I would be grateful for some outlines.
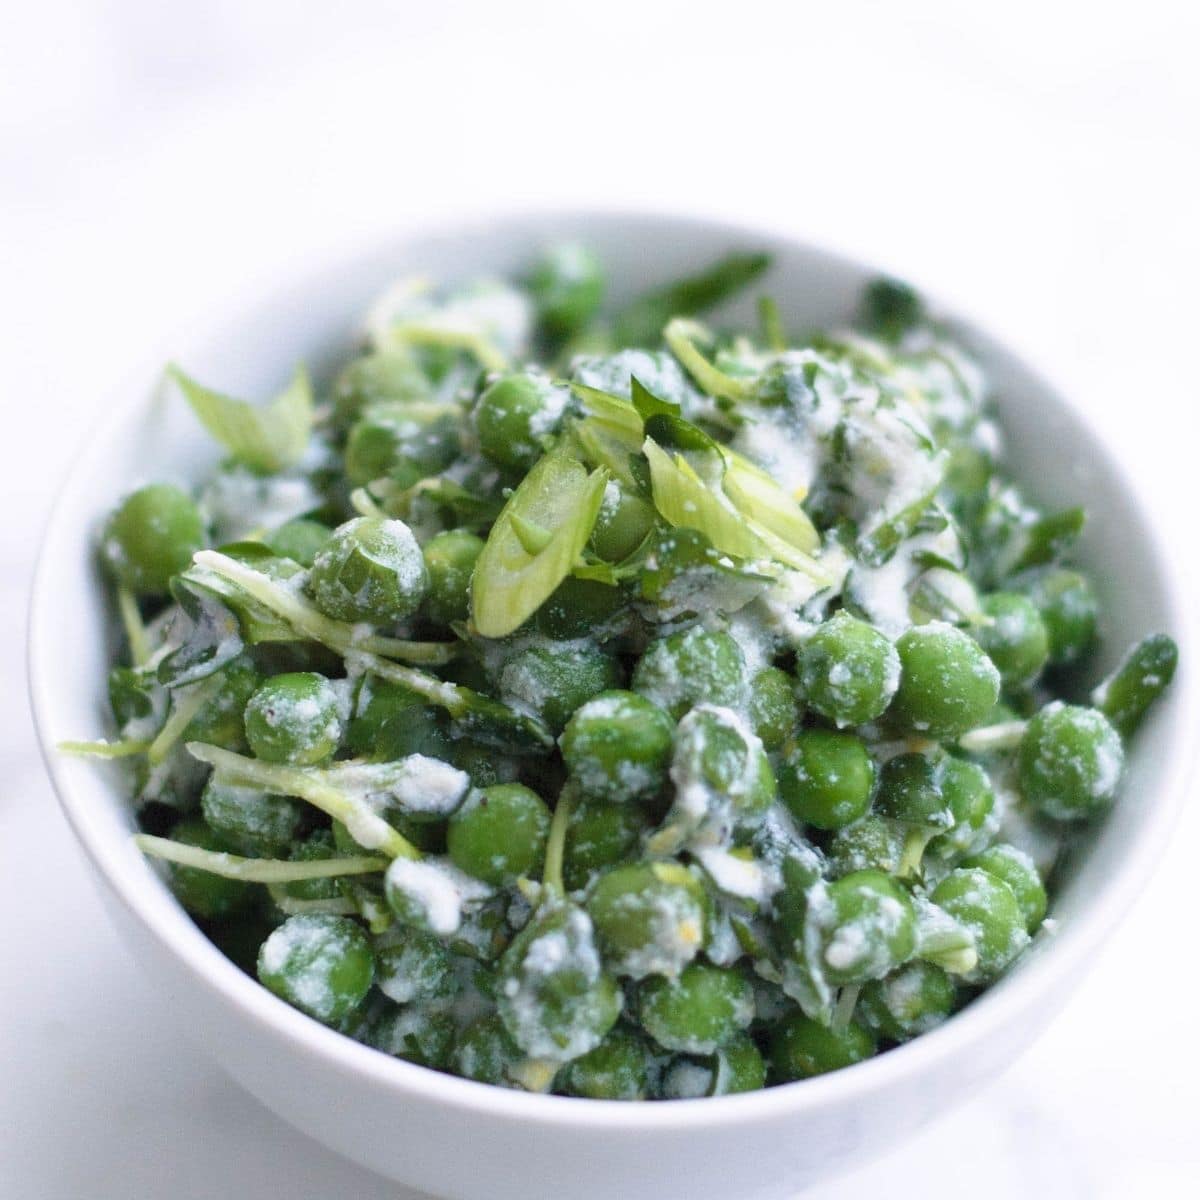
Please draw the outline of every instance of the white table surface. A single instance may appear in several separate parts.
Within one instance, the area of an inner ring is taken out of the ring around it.
[[[0,152],[3,468],[0,472],[0,780],[0,1196],[32,1200],[220,1200],[233,1195],[366,1200],[404,1195],[294,1133],[229,1082],[183,1039],[98,910],[95,891],[51,795],[35,751],[21,682],[25,593],[43,516],[105,384],[138,349],[298,257],[366,239],[430,213],[559,201],[684,207],[781,225],[924,278],[1049,361],[1117,432],[1181,551],[1194,565],[1197,305],[1200,247],[1195,211],[1200,23],[1189,5],[1147,2],[1122,20],[1091,5],[1010,3],[989,14],[959,5],[610,3],[587,10],[547,3],[403,5],[354,0],[335,6],[224,0],[194,12],[143,0],[48,0],[24,8],[0,53]],[[1054,1027],[988,1091],[889,1156],[818,1190],[831,1200],[888,1195],[980,1199],[1195,1196],[1200,1175],[1200,1042],[1195,1035],[1195,866],[1200,821],[1194,803],[1156,877]]]

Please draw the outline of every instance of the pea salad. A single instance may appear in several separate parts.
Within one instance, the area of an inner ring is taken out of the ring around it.
[[[1086,513],[1040,509],[1004,471],[1003,436],[982,368],[907,286],[885,279],[867,286],[852,327],[798,331],[765,293],[753,328],[717,328],[699,318],[737,291],[761,288],[767,256],[738,253],[621,307],[606,306],[604,266],[582,245],[548,248],[522,277],[443,288],[406,278],[370,308],[357,352],[328,383],[314,385],[303,368],[266,404],[230,399],[171,366],[174,388],[225,456],[198,489],[154,481],[121,499],[98,538],[121,632],[108,686],[114,737],[62,749],[123,761],[143,852],[160,862],[178,900],[219,948],[289,1005],[384,1054],[493,1085],[600,1100],[682,1099],[754,1090],[851,1066],[937,1027],[1008,971],[1035,939],[1049,937],[1056,865],[1083,828],[1117,800],[1127,743],[1176,668],[1173,641],[1151,634],[1098,686],[1090,667],[1102,621],[1096,587],[1071,557]]]

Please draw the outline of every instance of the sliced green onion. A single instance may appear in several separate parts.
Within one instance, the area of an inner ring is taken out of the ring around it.
[[[589,473],[584,465],[560,447],[541,457],[511,496],[495,522],[474,569],[471,588],[473,624],[483,637],[499,638],[513,632],[539,608],[577,564],[597,519],[609,473],[601,468]]]
[[[756,536],[740,513],[708,487],[681,454],[670,455],[650,437],[643,443],[643,452],[649,464],[655,506],[663,517],[674,526],[694,529],[704,534],[716,549],[739,558],[751,560],[769,556],[761,539]]]

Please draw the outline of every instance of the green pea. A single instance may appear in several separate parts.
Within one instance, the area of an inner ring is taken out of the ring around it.
[[[371,678],[359,693],[358,709],[347,723],[345,745],[352,755],[376,761],[392,761],[417,753],[440,757],[448,749],[449,741],[438,710],[431,707],[426,700],[403,685]]]
[[[385,939],[376,943],[375,954],[376,966],[375,981],[382,992],[396,1003],[405,1004],[451,997],[458,989],[453,957],[441,941],[426,932],[410,927],[397,926],[390,930]]]
[[[888,876],[876,870],[852,872],[828,885],[825,902],[818,916],[822,934],[821,962],[827,979],[834,984],[860,983],[882,977],[909,959],[916,951],[916,916],[909,895]]]
[[[317,829],[304,840],[295,844],[288,856],[291,861],[299,862],[318,861],[335,857],[337,848],[332,831],[328,829]],[[295,881],[284,885],[284,892],[291,897],[303,900],[324,900],[336,898],[339,894],[336,878],[319,878],[318,879]],[[355,853],[361,853],[360,847]]]
[[[543,904],[505,952],[499,966],[497,1002],[501,1018],[513,1039],[531,1058],[562,1063],[583,1055],[598,1046],[617,1020],[623,1002],[613,977],[603,970],[595,945],[592,923],[584,910],[575,904]]]
[[[937,762],[925,754],[906,753],[888,759],[881,772],[877,808],[881,816],[909,825],[924,827],[934,830],[944,830],[952,827],[954,818],[940,784]]]
[[[245,715],[246,736],[256,756],[267,761],[303,765],[317,763],[329,757],[337,747],[341,736],[338,695],[328,679],[313,672],[298,672],[275,676],[265,681],[255,692],[246,706]]]
[[[479,398],[472,416],[482,453],[500,466],[514,470],[526,471],[540,458],[549,439],[559,430],[570,396],[566,389],[538,374],[515,374],[502,377],[490,385]]]
[[[474,786],[484,788],[497,784],[516,782],[519,772],[518,761],[501,753],[492,747],[460,737],[451,741],[441,756],[453,765],[467,772]]]
[[[995,794],[987,774],[978,764],[950,755],[944,755],[935,768],[937,785],[950,812],[953,824],[950,829],[934,837],[927,845],[928,854],[945,861],[974,850],[989,836],[992,827],[990,822],[995,802]]]
[[[901,661],[901,680],[890,711],[904,727],[933,738],[942,739],[954,738],[977,726],[987,715],[998,699],[1000,674],[984,652],[966,633],[942,622],[932,622],[926,625],[910,627],[895,644]]]
[[[1005,882],[986,871],[976,868],[958,868],[940,881],[930,897],[933,902],[970,931],[973,936],[978,959],[977,967],[963,977],[970,982],[986,982],[998,977],[1029,942],[1024,915],[1012,891]]]
[[[840,829],[862,818],[870,808],[875,781],[875,767],[863,741],[851,734],[815,729],[801,731],[787,751],[779,770],[779,792],[782,800],[797,821],[824,830]]]
[[[634,854],[641,837],[649,828],[649,820],[639,807],[598,797],[581,796],[571,806],[566,834],[564,854],[564,878],[567,889],[573,891],[585,887],[595,872],[618,863]]]
[[[576,243],[563,243],[547,248],[537,259],[529,280],[529,287],[537,309],[539,322],[546,334],[556,338],[566,338],[580,331],[598,311],[604,292],[604,276],[600,262],[591,250]]]
[[[197,868],[171,864],[169,870],[171,890],[186,910],[194,916],[207,920],[221,919],[243,911],[253,903],[255,896],[253,885],[225,878]],[[176,824],[171,832],[171,838],[186,845],[226,853],[234,847],[198,817],[188,817]]]
[[[560,739],[562,755],[572,776],[586,794],[626,802],[655,795],[664,784],[671,751],[673,727],[670,717],[650,701],[632,692],[609,691],[600,694],[579,707],[570,718]]]
[[[828,845],[827,852],[830,873],[835,878],[863,869],[876,869],[892,875],[898,872],[905,848],[905,834],[900,826],[876,814],[868,814],[859,820],[837,831]]]
[[[309,591],[316,606],[328,616],[344,621],[382,624],[403,620],[416,610],[428,588],[428,576],[421,550],[409,528],[402,521],[361,516],[338,527],[315,559],[309,578]]]
[[[717,1050],[712,1095],[738,1094],[762,1089],[766,1082],[766,1063],[756,1043],[747,1035],[738,1033]]]
[[[455,529],[436,534],[426,542],[422,550],[429,581],[428,590],[424,601],[426,616],[435,623],[445,625],[466,620],[469,609],[469,591],[472,572],[484,545],[483,539],[464,529]]]
[[[651,643],[634,671],[632,689],[667,711],[676,721],[697,703],[734,707],[740,703],[745,686],[743,654],[731,635],[723,631],[711,631],[695,626]]]
[[[199,741],[242,753],[247,747],[244,717],[247,704],[263,681],[263,677],[247,656],[238,656],[220,671],[220,681],[217,691],[190,720],[182,735],[181,742]]]
[[[452,1013],[414,1004],[403,1007],[389,1005],[369,1023],[364,1039],[374,1048],[398,1058],[437,1070],[450,1070],[457,1034],[457,1027]]]
[[[251,788],[236,786],[221,782],[214,776],[209,779],[202,794],[201,810],[208,825],[231,845],[244,854],[270,856],[287,850],[303,829],[307,818],[304,806],[291,798],[267,793]]]
[[[881,277],[871,281],[864,290],[860,304],[859,323],[869,332],[887,341],[897,341],[925,320],[925,309],[921,296],[910,285],[895,279]]]
[[[450,818],[447,836],[447,847],[451,859],[458,868],[477,878],[496,885],[511,883],[518,877],[537,875],[544,859],[551,817],[549,808],[537,793],[520,784],[510,783],[474,790],[463,804]]]
[[[1049,636],[1041,616],[1034,604],[1027,596],[1013,592],[997,592],[983,597],[981,604],[983,612],[990,622],[974,629],[974,636],[999,671],[1003,686],[1010,689],[1023,687],[1034,681],[1046,663],[1049,653]]]
[[[786,672],[774,667],[766,667],[758,672],[750,681],[748,710],[752,726],[768,752],[779,750],[793,733],[800,718],[792,679]]]
[[[368,405],[350,430],[344,452],[344,467],[348,483],[360,486],[389,475],[403,487],[410,486],[424,476],[442,470],[454,460],[459,451],[459,409],[454,405],[430,401],[397,402]]]
[[[689,1054],[710,1055],[748,1026],[754,1015],[754,992],[749,980],[737,970],[693,962],[674,978],[658,975],[643,984],[639,994],[638,1009],[643,1028],[665,1049]]]
[[[833,1029],[798,1013],[780,1022],[771,1036],[769,1056],[771,1077],[780,1083],[809,1078],[848,1067],[872,1057],[876,1052],[876,1045],[870,1033],[860,1025],[852,1022],[843,1028]]]
[[[101,535],[100,552],[104,565],[117,581],[137,595],[160,595],[166,592],[171,578],[188,567],[194,553],[204,548],[206,541],[205,524],[197,506],[185,492],[170,484],[152,484],[141,488],[124,498],[109,518]]]
[[[617,973],[639,979],[654,974],[676,976],[699,952],[705,935],[705,898],[701,885],[685,868],[674,862],[663,861],[631,864],[614,868],[596,880],[586,904],[604,958]]]
[[[568,1095],[603,1100],[645,1100],[650,1092],[655,1074],[655,1057],[653,1049],[645,1037],[636,1030],[618,1023],[595,1048],[565,1066],[558,1079],[559,1090]]]
[[[454,1047],[452,1059],[455,1072],[461,1076],[481,1082],[512,1088],[520,1088],[514,1074],[525,1057],[512,1038],[498,1014],[491,1013],[480,1016],[466,1025],[459,1034]]]
[[[613,480],[606,487],[605,497],[590,537],[591,548],[598,557],[606,562],[619,563],[628,558],[639,548],[655,525],[656,514],[653,506],[634,492],[622,487]]]
[[[567,647],[529,646],[510,657],[500,673],[500,691],[504,700],[515,707],[536,712],[555,734],[561,732],[572,714],[587,701],[601,693],[615,688],[621,683],[619,666],[614,658],[591,644]]]
[[[539,633],[551,638],[562,639],[575,639],[589,636],[604,628],[621,609],[624,603],[621,591],[616,587],[601,582],[568,576],[545,601],[534,616],[534,623]]]
[[[769,758],[758,739],[742,719],[729,709],[702,705],[690,710],[676,728],[674,753],[670,772],[676,796],[660,830],[647,843],[654,853],[674,853],[692,839],[709,844],[725,844],[733,832],[750,832],[763,818],[776,796],[777,786]]]
[[[258,975],[264,986],[300,1010],[325,1023],[334,1023],[346,1019],[365,997],[374,979],[374,957],[368,936],[356,922],[348,918],[321,914],[291,916],[268,937],[259,954]]]
[[[1047,911],[1048,899],[1041,877],[1033,860],[1027,853],[1010,844],[997,844],[964,860],[961,865],[965,868],[977,868],[985,871],[1007,884],[1021,908],[1027,930],[1031,935],[1039,927]]]
[[[736,1034],[711,1056],[703,1058],[677,1057],[662,1074],[661,1096],[666,1099],[690,1099],[760,1090],[766,1083],[766,1064],[755,1042],[746,1034]]]
[[[429,395],[430,387],[429,381],[412,357],[406,353],[381,352],[362,356],[349,363],[340,374],[333,389],[335,423],[341,428],[346,428],[356,420],[365,408],[381,402],[392,402],[424,399]]]
[[[317,555],[328,540],[332,531],[326,524],[310,519],[298,518],[282,524],[264,538],[264,544],[278,556],[289,559],[305,567],[311,567]]]
[[[900,662],[896,648],[875,627],[841,610],[820,626],[804,643],[799,651],[797,667],[804,697],[809,706],[839,726],[863,724],[874,720],[886,710],[900,683]]]
[[[1027,800],[1042,814],[1063,821],[1081,821],[1105,810],[1113,800],[1122,770],[1124,757],[1120,737],[1103,714],[1097,710],[1055,701],[1047,705],[1029,720],[1018,751],[1018,772],[1021,789]]]
[[[882,979],[869,982],[862,988],[856,1009],[856,1019],[879,1037],[898,1042],[906,1041],[936,1027],[952,1013],[957,1000],[957,986],[948,974],[939,966],[919,960],[908,963]]]
[[[1028,596],[1038,610],[1047,631],[1050,664],[1061,665],[1079,660],[1095,641],[1099,604],[1093,585],[1087,577],[1077,571],[1060,567],[1049,567],[1023,574],[1013,581],[1013,586]]]

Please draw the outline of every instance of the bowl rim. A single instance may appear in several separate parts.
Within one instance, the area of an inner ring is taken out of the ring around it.
[[[1192,634],[1180,561],[1168,553],[1148,502],[1124,467],[1107,430],[1091,421],[1065,388],[1003,331],[976,321],[961,303],[945,304],[917,278],[917,289],[957,326],[1004,351],[1086,431],[1103,465],[1124,483],[1123,502],[1148,533],[1150,553],[1182,654],[1171,697],[1173,749],[1157,796],[1119,868],[1081,914],[1054,933],[1054,943],[939,1027],[877,1057],[829,1074],[738,1095],[643,1104],[526,1093],[449,1075],[386,1055],[313,1020],[278,998],[224,957],[166,892],[155,894],[119,860],[117,844],[98,836],[85,818],[84,803],[52,739],[52,688],[45,647],[51,634],[45,600],[54,563],[62,556],[69,514],[86,498],[85,484],[105,446],[104,433],[147,402],[146,381],[158,377],[166,357],[144,354],[118,380],[74,458],[44,528],[29,598],[27,653],[28,687],[41,756],[66,819],[104,884],[151,937],[184,965],[194,982],[240,1012],[266,1034],[319,1059],[324,1069],[362,1077],[401,1098],[421,1099],[507,1121],[534,1121],[547,1126],[647,1132],[725,1127],[842,1104],[915,1075],[970,1048],[1059,988],[1063,979],[1084,969],[1094,948],[1111,933],[1144,887],[1182,809],[1190,781],[1192,750],[1178,734],[1198,723]],[[402,252],[422,237],[442,238],[525,232],[549,222],[583,230],[589,224],[661,224],[665,231],[685,227],[723,239],[774,243],[842,272],[871,273],[869,263],[807,240],[782,227],[656,208],[622,209],[555,206],[460,215],[444,222],[414,220],[382,238],[364,239],[310,259],[308,265],[247,293],[207,327],[214,332],[228,329],[240,317],[268,314],[338,270],[353,269],[372,257]],[[194,328],[179,330],[178,348],[198,339]]]

